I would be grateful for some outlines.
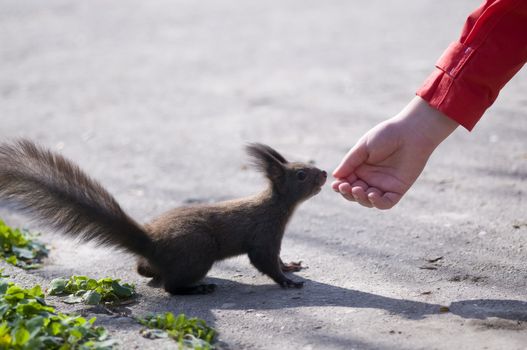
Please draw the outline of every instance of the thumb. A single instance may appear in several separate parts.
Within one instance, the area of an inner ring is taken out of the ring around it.
[[[345,156],[341,162],[333,172],[333,176],[336,178],[346,178],[355,171],[356,168],[365,162],[368,158],[368,153],[367,149],[366,144],[363,140],[359,140],[359,142],[353,147],[350,150]]]

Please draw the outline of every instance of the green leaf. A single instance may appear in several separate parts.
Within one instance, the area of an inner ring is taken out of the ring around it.
[[[82,317],[57,313],[53,307],[46,305],[42,293],[41,287],[37,285],[32,288],[25,289],[4,279],[0,279],[3,291],[0,295],[0,349],[27,350],[37,349],[88,350],[111,350],[117,342],[108,338],[108,332],[102,327],[94,326],[95,318],[88,320]]]
[[[32,288],[27,290],[27,292],[30,296],[37,297],[43,297],[44,295],[40,286],[41,285],[37,285]]]
[[[98,281],[99,284],[108,283],[112,283],[114,280],[112,278],[108,277],[107,278],[103,278]]]
[[[64,293],[67,282],[67,280],[62,278],[56,278],[51,281],[50,286],[48,289],[48,293],[51,295],[59,295],[63,293]]]
[[[69,295],[66,299],[63,300],[64,303],[68,304],[72,304],[81,303],[84,301],[82,296]]]
[[[70,335],[71,336],[77,339],[81,339],[83,336],[83,335],[79,328],[72,328],[69,333]]]
[[[45,323],[45,318],[42,316],[36,316],[26,321],[26,326],[32,337],[34,337],[40,330],[43,327]]]
[[[15,265],[18,263],[18,260],[16,256],[14,255],[12,255],[5,259],[6,262],[10,264]]]
[[[42,267],[42,264],[28,264],[25,262],[19,262],[19,265],[17,265],[25,270],[31,270],[38,269]]]
[[[94,279],[88,279],[86,282],[86,289],[91,290],[95,290],[98,286],[98,282]]]
[[[131,297],[134,293],[134,288],[130,285],[127,284],[121,285],[116,281],[112,281],[112,288],[116,295],[121,298],[127,298]]]
[[[35,253],[27,248],[19,247],[14,246],[13,248],[12,246],[12,251],[18,258],[27,259],[31,259],[35,258]]]
[[[119,344],[119,341],[115,339],[110,339],[106,340],[97,342],[91,342],[91,344],[89,344],[89,348],[95,350],[108,350],[112,349],[117,345]],[[82,345],[87,346],[87,342]]]
[[[6,293],[7,289],[9,286],[9,282],[7,280],[2,278],[1,280],[0,278],[0,295],[2,295]]]
[[[72,276],[68,279],[54,279],[48,289],[50,295],[58,295],[65,294],[70,295],[63,301],[66,303],[81,303],[80,296],[86,304],[94,305],[102,302],[115,304],[119,304],[121,301],[129,299],[135,295],[135,287],[126,283],[121,285],[118,280],[110,278],[105,278],[98,280],[93,279],[86,276]]]
[[[151,329],[141,331],[142,336],[152,339],[159,337],[165,337],[165,334],[177,341],[182,349],[189,347],[195,349],[211,349],[215,348],[212,344],[216,333],[214,329],[208,327],[204,320],[195,318],[188,318],[183,314],[176,316],[169,312],[164,314],[150,315],[143,318],[138,318],[138,322],[146,326]]]
[[[36,337],[32,336],[29,341],[28,341],[24,347],[24,349],[41,349],[45,348],[44,343],[42,337]]]
[[[155,339],[166,338],[168,337],[168,333],[166,331],[158,329],[145,329],[141,331],[141,335],[146,338],[151,339]]]
[[[2,221],[0,221],[0,257],[4,258],[9,263],[24,269],[34,269],[40,267],[40,259],[48,255],[48,250],[45,245],[39,242],[34,239],[35,235],[26,230],[15,229],[8,226]]]
[[[30,338],[30,333],[25,327],[21,326],[15,330],[14,334],[15,344],[18,345],[22,346],[27,343]]]
[[[175,318],[173,314],[169,312],[169,313],[166,314],[166,321],[168,326],[171,327],[175,324]],[[180,316],[182,316],[181,314]]]
[[[85,304],[91,305],[95,305],[99,304],[102,298],[101,294],[98,293],[98,292],[91,290],[89,291],[87,291],[82,298]]]
[[[52,322],[50,325],[51,336],[52,335],[57,335],[61,333],[62,331],[63,326],[62,325],[60,322]]]

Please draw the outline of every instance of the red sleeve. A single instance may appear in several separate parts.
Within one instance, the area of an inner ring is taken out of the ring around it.
[[[451,118],[469,130],[473,128],[485,111],[496,99],[501,89],[521,68],[527,60],[527,0],[487,0],[468,17],[464,27],[459,41],[451,44],[436,63],[436,69],[426,80],[417,93],[432,106]]]

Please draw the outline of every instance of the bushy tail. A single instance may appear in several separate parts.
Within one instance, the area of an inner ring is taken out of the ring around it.
[[[143,228],[125,213],[114,198],[97,182],[86,175],[79,167],[60,155],[42,148],[27,140],[21,140],[12,144],[6,143],[0,144],[0,198],[31,214],[40,222],[57,230],[86,241],[94,241],[99,244],[117,246],[148,258],[153,248],[153,243]]]

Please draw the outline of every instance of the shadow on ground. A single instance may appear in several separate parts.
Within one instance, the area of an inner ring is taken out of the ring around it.
[[[422,319],[427,316],[445,313],[442,309],[442,305],[388,297],[304,279],[305,285],[303,289],[292,289],[284,290],[275,285],[250,285],[228,280],[216,278],[207,278],[207,282],[218,284],[216,292],[210,295],[198,296],[158,296],[143,301],[145,308],[157,309],[156,305],[166,304],[166,298],[173,298],[168,306],[175,309],[169,311],[182,312],[187,308],[195,310],[196,306],[202,307],[206,305],[208,310],[220,309],[239,310],[268,310],[322,306],[358,308],[383,310],[390,314],[398,315],[407,319],[416,320]],[[527,302],[516,300],[479,299],[452,302],[448,307],[450,313],[466,319],[475,319],[498,318],[515,321],[527,321]]]

